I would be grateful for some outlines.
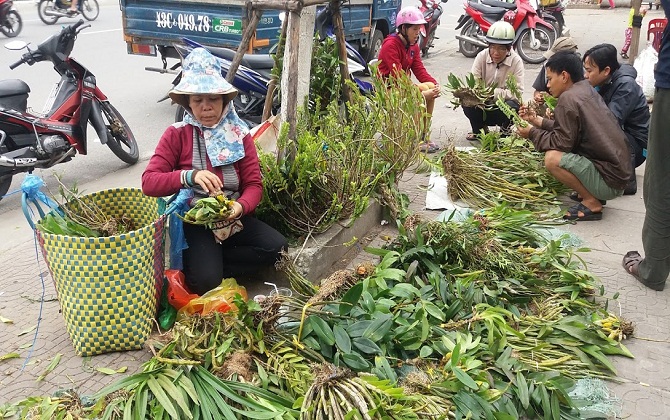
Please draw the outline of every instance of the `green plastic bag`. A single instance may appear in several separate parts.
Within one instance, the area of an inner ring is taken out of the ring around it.
[[[175,322],[177,314],[177,309],[170,304],[168,300],[167,293],[168,283],[167,278],[163,278],[163,284],[159,306],[159,313],[158,320],[160,327],[166,330],[171,329]]]

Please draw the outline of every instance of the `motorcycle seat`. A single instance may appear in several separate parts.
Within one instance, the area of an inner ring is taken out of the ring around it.
[[[240,64],[248,68],[256,70],[259,69],[272,69],[274,65],[274,59],[268,54],[244,54],[244,55]],[[232,61],[236,53],[236,51],[227,48],[213,47],[208,47],[209,51],[216,56],[227,60]]]
[[[17,79],[9,79],[5,80],[0,80],[0,108],[16,110],[21,112],[25,112],[27,108],[27,101],[30,90],[29,86],[24,81]]]
[[[19,79],[8,79],[6,80],[0,80],[0,98],[10,97],[11,96],[24,95],[29,93],[30,89],[28,85],[23,81]]]
[[[516,4],[498,0],[480,0],[482,4],[494,7],[498,7],[510,10],[512,10],[517,8]]]
[[[503,15],[508,9],[503,8],[499,7],[488,6],[474,1],[468,1],[469,6],[483,13],[489,15],[494,14],[498,14]]]

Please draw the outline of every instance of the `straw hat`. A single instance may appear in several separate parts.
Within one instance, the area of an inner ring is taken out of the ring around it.
[[[204,48],[196,48],[182,61],[182,73],[180,82],[168,93],[173,102],[189,110],[189,95],[196,94],[220,94],[224,96],[224,102],[230,102],[237,94],[237,89],[227,82],[221,74],[221,67],[218,59]]]
[[[547,60],[557,52],[562,51],[568,51],[575,52],[578,48],[576,44],[571,37],[558,37],[555,41],[550,50],[546,51],[543,55]]]

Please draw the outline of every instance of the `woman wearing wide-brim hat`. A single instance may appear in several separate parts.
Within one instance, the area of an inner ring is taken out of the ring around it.
[[[232,101],[238,91],[222,77],[219,60],[203,48],[195,48],[183,61],[181,82],[168,93],[173,102],[183,106],[187,111],[183,122],[171,125],[163,134],[142,176],[142,189],[145,194],[160,197],[172,195],[185,188],[193,190],[195,200],[222,192],[229,198],[235,200],[226,228],[211,230],[203,226],[183,223],[183,232],[188,247],[183,250],[183,269],[187,285],[193,293],[202,294],[218,286],[224,278],[235,277],[253,272],[265,266],[274,264],[287,247],[287,241],[279,232],[254,217],[253,213],[262,198],[262,182],[257,152],[247,126],[236,114]]]

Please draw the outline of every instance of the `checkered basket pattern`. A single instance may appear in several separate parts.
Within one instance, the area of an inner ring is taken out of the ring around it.
[[[115,351],[133,350],[141,348],[151,331],[161,289],[164,266],[164,252],[165,200],[145,196],[140,189],[121,188],[105,190],[82,197],[82,201],[90,200],[96,203],[108,216],[119,217],[125,214],[133,220],[137,230],[109,237],[78,237],[49,234],[36,229],[43,254],[53,278],[68,332],[77,353],[81,356],[88,356]]]

